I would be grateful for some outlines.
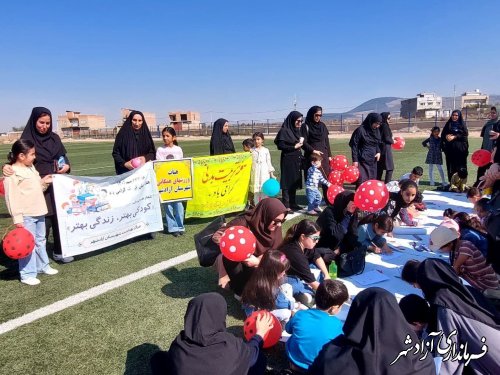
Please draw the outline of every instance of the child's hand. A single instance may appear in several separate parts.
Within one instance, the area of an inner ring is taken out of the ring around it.
[[[259,314],[256,320],[256,335],[258,335],[262,337],[263,338],[274,326],[274,320],[270,312],[267,312]]]
[[[382,253],[382,249],[376,246],[377,245],[372,245],[373,252],[377,254],[381,254]]]
[[[386,244],[382,247],[382,253],[387,254],[392,254],[393,252],[391,248]]]
[[[51,175],[47,175],[42,178],[42,182],[45,184],[51,184],[53,181],[53,176]]]
[[[59,169],[58,169],[56,173],[59,174],[64,174],[68,172],[70,168],[71,167],[67,164],[65,164]]]

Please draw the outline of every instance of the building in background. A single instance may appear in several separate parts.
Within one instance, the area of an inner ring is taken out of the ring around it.
[[[60,115],[57,118],[57,130],[64,133],[66,135],[79,135],[81,131],[91,131],[100,129],[104,129],[106,126],[105,118],[103,115],[87,114],[83,114],[79,112],[75,111],[66,111],[66,114]]]
[[[442,97],[437,95],[434,93],[420,93],[414,98],[403,100],[401,102],[401,116],[406,119],[411,117],[424,118],[431,118],[441,114],[442,108]]]
[[[484,108],[488,106],[489,96],[485,94],[481,93],[479,89],[474,90],[476,91],[470,92],[464,92],[461,96],[461,109],[470,108]]]
[[[200,118],[200,113],[191,111],[177,111],[175,112],[169,112],[168,115],[170,123],[170,126],[175,128],[176,132],[184,130],[187,131],[195,129],[201,129]]]

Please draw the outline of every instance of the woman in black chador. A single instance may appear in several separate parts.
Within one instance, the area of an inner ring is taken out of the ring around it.
[[[329,133],[325,124],[321,121],[322,113],[322,107],[318,106],[313,106],[308,110],[305,121],[302,125],[301,130],[302,137],[304,137],[304,142],[303,146],[305,163],[304,164],[304,177],[306,180],[308,168],[310,167],[310,157],[312,153],[315,153],[322,156],[321,168],[325,178],[328,178],[330,170],[329,160],[332,156],[328,137]],[[324,194],[326,194],[327,187],[323,185]]]
[[[235,148],[231,137],[229,133],[229,122],[225,119],[221,118],[216,120],[214,124],[211,138],[210,143],[210,155],[219,155],[224,154],[235,153]]]
[[[448,180],[451,181],[452,175],[462,168],[467,169],[468,143],[468,130],[460,110],[454,110],[450,118],[445,125],[441,134],[441,142],[443,151],[445,155]]]
[[[302,188],[302,183],[301,168],[303,157],[301,151],[303,145],[303,141],[300,130],[302,123],[302,114],[297,111],[292,111],[285,119],[274,141],[281,153],[280,163],[281,173],[280,184],[282,191],[282,201],[286,208],[290,210],[298,210],[302,208],[296,204],[296,190]]]
[[[138,111],[131,111],[118,133],[116,137],[112,153],[115,164],[115,170],[118,175],[122,174],[134,169],[131,161],[135,158],[141,158],[141,164],[151,160],[155,160],[156,152],[153,140],[150,132],[145,120],[143,113]]]
[[[389,112],[381,112],[382,122],[379,129],[381,136],[381,155],[379,160],[377,164],[377,180],[382,180],[382,176],[385,169],[386,173],[385,178],[383,181],[387,183],[391,181],[394,168],[394,164],[392,150],[391,146],[394,142],[392,132],[389,124],[391,117]]]
[[[355,129],[351,137],[349,144],[351,148],[353,165],[359,167],[360,176],[357,182],[358,187],[362,183],[368,180],[376,179],[377,175],[377,163],[380,158],[380,154],[381,138],[379,128],[383,118],[377,113],[370,113],[367,116],[359,127]]]

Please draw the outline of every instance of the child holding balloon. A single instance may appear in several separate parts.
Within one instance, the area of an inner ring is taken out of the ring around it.
[[[270,178],[275,178],[274,173],[275,169],[272,164],[269,150],[264,145],[264,136],[262,132],[255,132],[252,137],[255,146],[251,149],[252,155],[252,165],[249,191],[253,197],[252,203],[255,205],[259,203],[262,199],[266,197],[266,193],[263,189],[263,184]]]
[[[45,216],[48,212],[43,193],[52,181],[52,175],[47,175],[42,179],[33,165],[35,158],[35,150],[34,143],[30,140],[20,139],[13,144],[12,149],[8,156],[9,163],[15,173],[5,178],[5,194],[6,204],[15,226],[19,228],[23,227],[31,233],[35,240],[35,246],[31,254],[19,260],[20,281],[25,284],[33,286],[41,283],[36,274],[41,273],[54,276],[58,271],[50,267],[46,249],[46,239]]]
[[[164,146],[159,147],[156,153],[156,160],[164,160],[183,159],[183,151],[178,145],[176,137],[176,130],[172,127],[165,127],[162,131],[162,135]],[[184,218],[184,207],[181,201],[165,203],[165,214],[168,232],[172,234],[174,237],[178,237],[179,235],[183,235],[185,230],[183,222]]]

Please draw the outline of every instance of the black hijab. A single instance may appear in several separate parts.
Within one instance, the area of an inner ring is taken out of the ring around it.
[[[169,351],[170,373],[180,375],[206,374],[211,375],[235,375],[246,374],[250,366],[250,351],[241,339],[226,331],[227,304],[223,297],[217,293],[204,293],[194,298],[189,302],[184,319],[184,329],[171,344]]]
[[[377,127],[377,129],[372,128],[372,124],[377,122],[381,124],[382,122],[382,117],[380,114],[376,113],[369,113],[363,121],[361,125],[365,130],[367,133],[371,135],[375,138],[380,139],[380,133]]]
[[[297,119],[304,116],[300,112],[296,111],[292,111],[285,119],[274,141],[277,146],[280,141],[282,141],[290,145],[294,145],[299,142],[301,135],[300,127],[295,127],[295,123]]]
[[[345,209],[346,209],[349,202],[354,201],[354,197],[355,193],[351,191],[347,190],[338,194],[335,198],[333,206],[332,206],[334,217],[337,222],[341,222],[345,216]]]
[[[229,122],[225,119],[221,118],[216,120],[214,124],[211,138],[210,143],[210,155],[219,155],[224,154],[235,153],[235,148],[231,137],[229,131],[225,133],[223,132],[223,128],[226,122]]]
[[[315,112],[322,111],[322,107],[318,106],[313,106],[308,110],[304,124],[302,125],[302,129],[307,131],[302,131],[302,134],[307,134],[308,143],[315,144],[324,141],[326,135],[327,138],[328,132],[325,124],[320,121],[316,122],[314,116]]]
[[[417,270],[417,282],[423,292],[425,297],[433,309],[433,314],[435,317],[435,307],[440,306],[449,309],[462,316],[485,324],[496,329],[500,329],[500,316],[482,294],[472,287],[469,288],[463,285],[458,276],[452,267],[444,261],[439,259],[427,259],[420,264]],[[436,322],[431,322],[434,326],[429,329],[437,330]]]
[[[57,160],[61,156],[66,156],[66,150],[61,141],[60,137],[52,131],[53,127],[52,115],[49,109],[42,107],[34,107],[30,117],[22,133],[21,138],[31,140],[35,144],[36,158],[34,165],[41,176],[43,176],[54,173],[54,160]],[[36,128],[37,120],[44,115],[50,115],[50,127],[46,134],[40,134]]]
[[[134,158],[141,156],[145,157],[147,161],[155,159],[155,146],[148,126],[142,112],[138,111],[131,111],[118,133],[116,137],[113,149],[113,155],[115,162],[115,169],[117,174],[128,172],[128,169],[122,165]],[[135,114],[139,114],[142,117],[143,121],[142,127],[137,131],[134,130],[132,126],[132,120]]]
[[[388,119],[390,115],[390,112],[383,112],[380,114],[382,119],[382,123],[388,123]]]
[[[400,352],[409,348],[405,343],[406,336],[410,336],[412,343],[418,342],[418,338],[411,327],[406,321],[394,295],[382,288],[372,287],[361,291],[354,300],[349,310],[343,329],[344,334],[325,345],[309,370],[309,374],[346,374],[350,375],[359,374],[422,374],[435,375],[435,368],[433,360],[430,355],[421,361],[421,356],[410,353],[406,356],[402,356],[396,363],[390,365],[398,356]]]

